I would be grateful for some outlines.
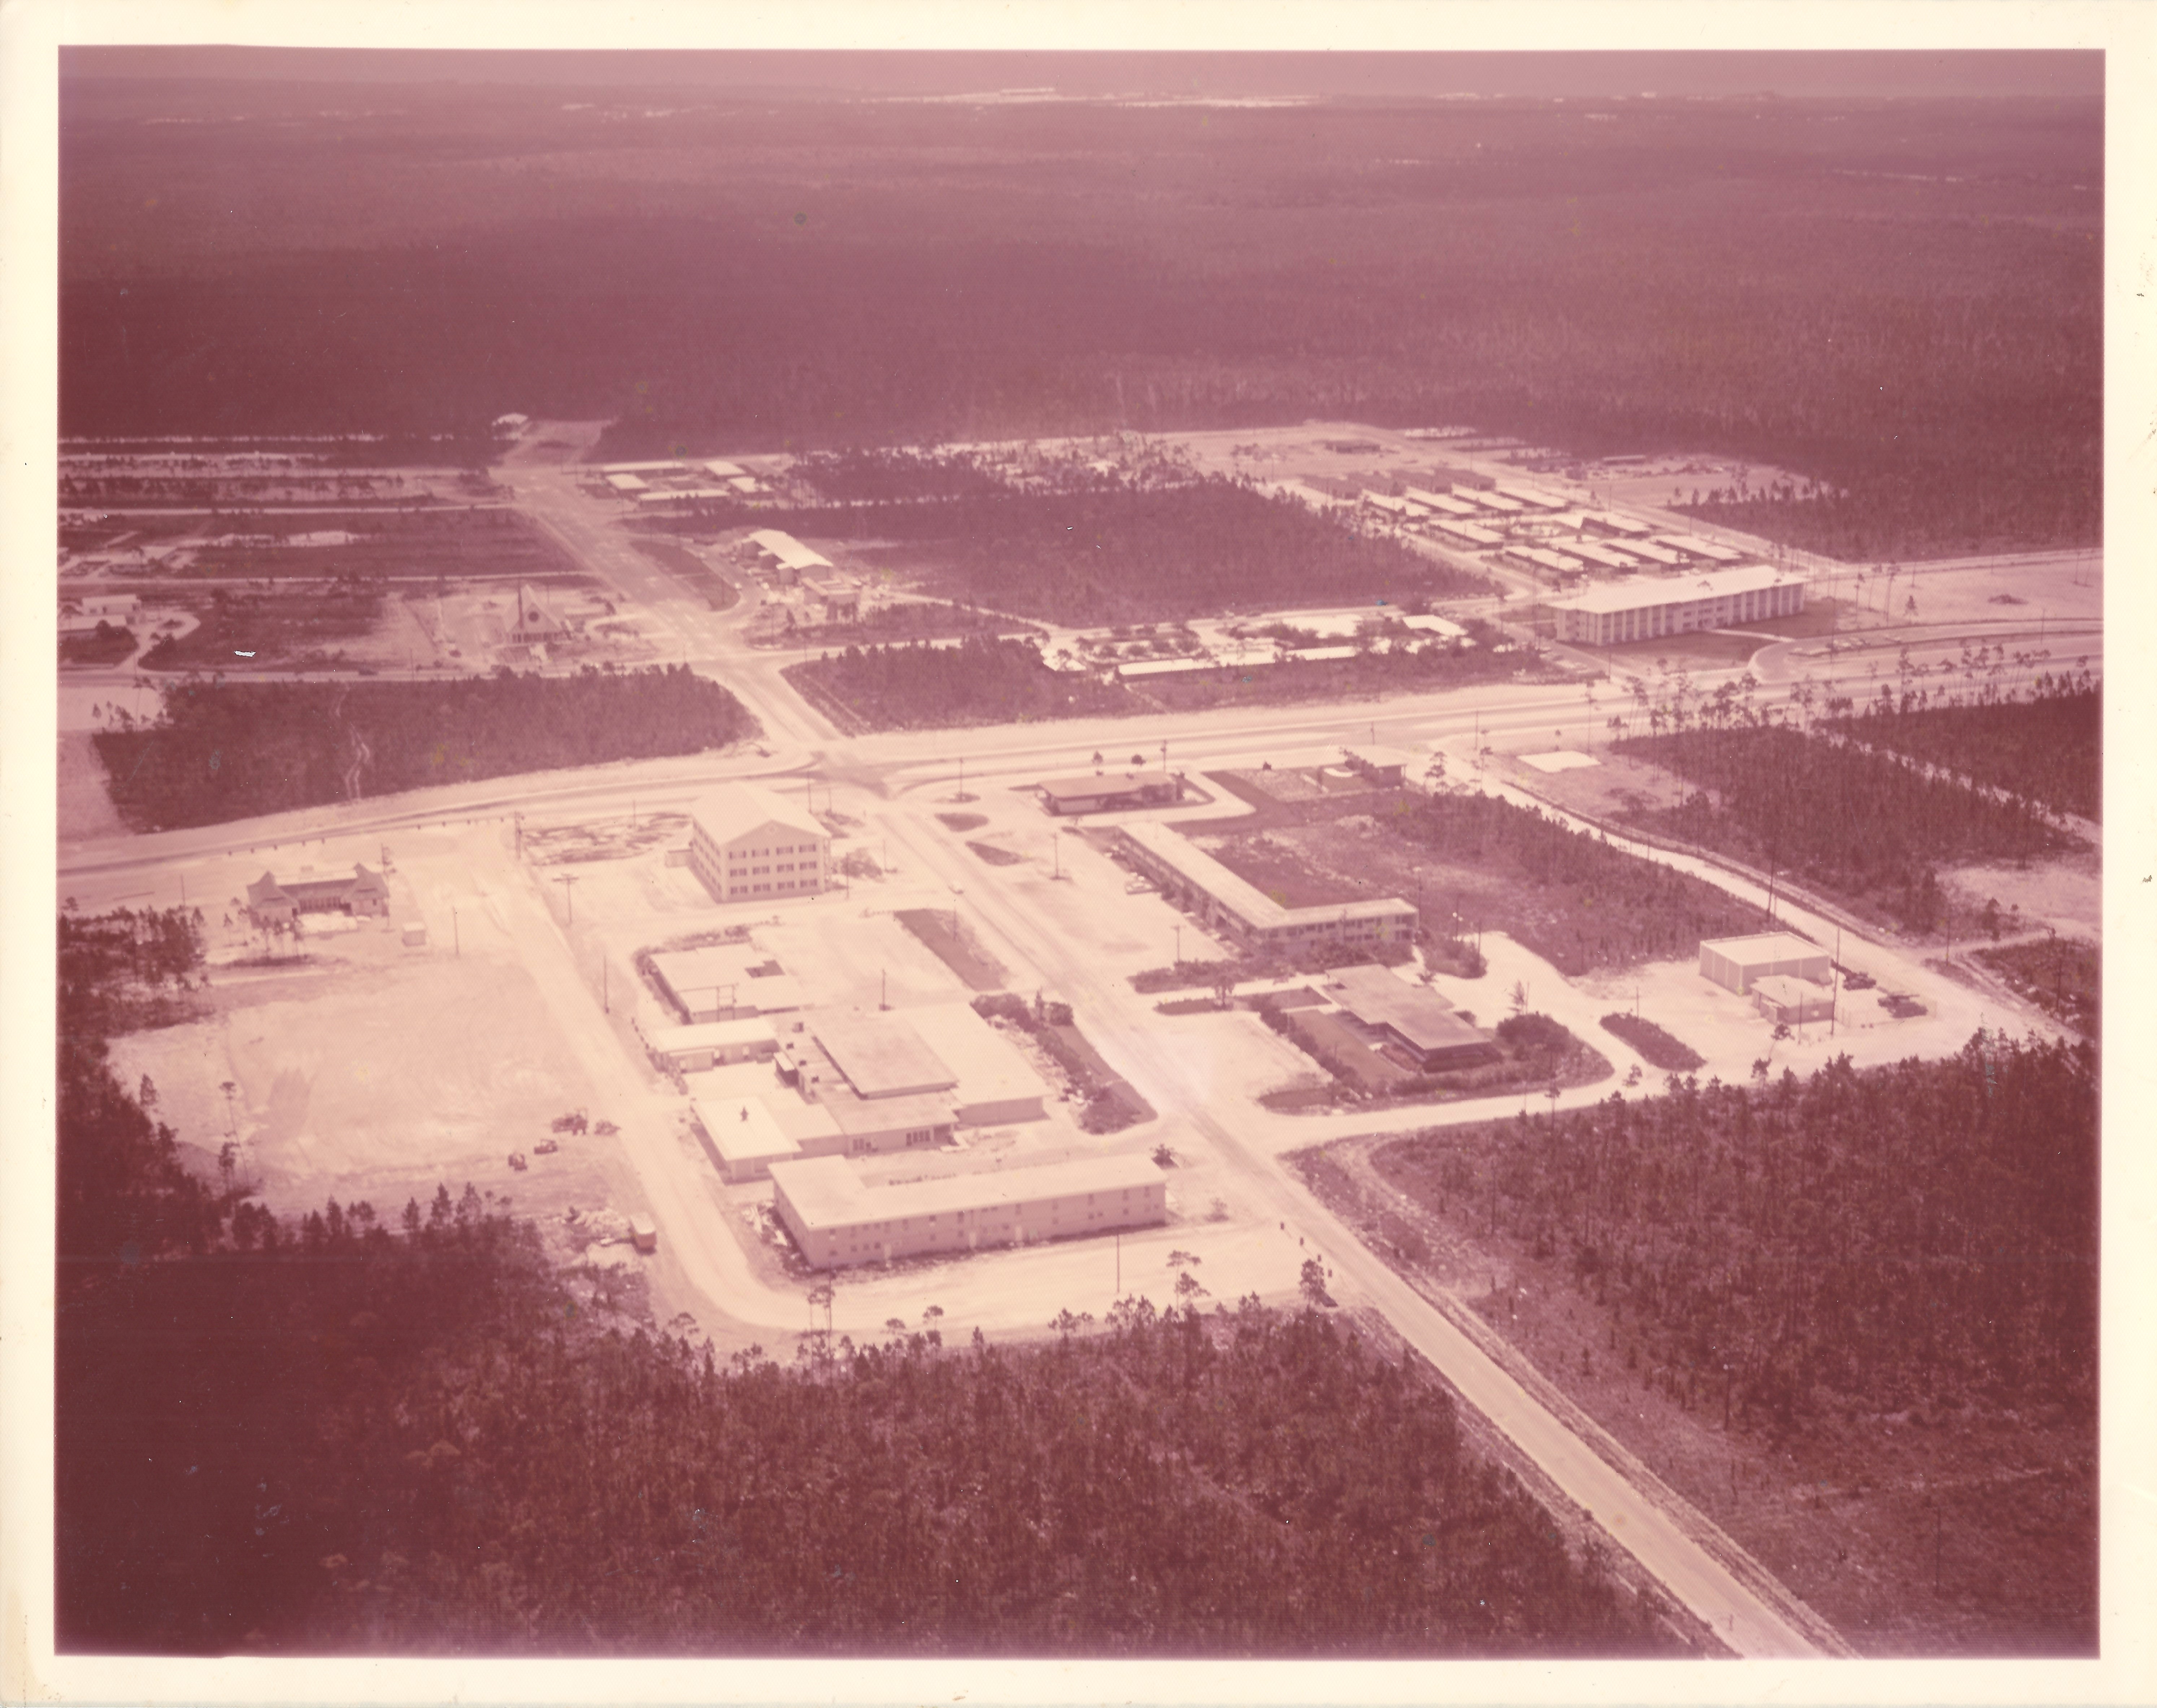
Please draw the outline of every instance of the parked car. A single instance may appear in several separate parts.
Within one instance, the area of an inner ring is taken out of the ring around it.
[[[535,1154],[544,1155],[558,1153],[560,1147],[558,1140],[551,1139],[538,1142],[533,1147]]]
[[[508,1166],[513,1170],[524,1171],[528,1169],[528,1162],[523,1153],[513,1151],[508,1155],[507,1160]]]

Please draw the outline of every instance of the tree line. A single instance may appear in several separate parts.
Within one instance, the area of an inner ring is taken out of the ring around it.
[[[753,1346],[726,1361],[673,1336],[595,1326],[526,1222],[496,1211],[471,1185],[389,1210],[334,1201],[294,1219],[269,1212],[227,1165],[214,1187],[188,1171],[149,1083],[124,1087],[110,1062],[109,1034],[200,968],[193,916],[173,912],[67,918],[59,1087],[54,1588],[57,1644],[68,1652],[1215,1655],[1616,1655],[1677,1650],[1654,1608],[1623,1592],[1593,1551],[1571,1550],[1517,1482],[1468,1447],[1448,1395],[1424,1368],[1382,1354],[1315,1306],[1290,1314],[1248,1299],[1206,1312],[1187,1263],[1170,1308],[1127,1296],[1100,1325],[1063,1312],[1052,1343],[946,1347],[932,1305],[918,1329],[893,1319],[879,1340],[810,1332],[786,1364]]]
[[[787,667],[784,674],[814,701],[860,728],[900,728],[1010,723],[1039,718],[1127,714],[1146,710],[1120,685],[1103,682],[1089,672],[1059,672],[1047,666],[1037,649],[1020,640],[970,634],[955,646],[928,644],[849,646],[842,651]]]
[[[2092,1047],[1979,1032],[1954,1057],[1860,1071],[1841,1057],[1804,1079],[1758,1062],[1750,1086],[1670,1077],[1666,1096],[1631,1103],[1616,1093],[1593,1109],[1424,1134],[1388,1147],[1374,1160],[1395,1182],[1561,1262],[1625,1325],[1628,1367],[1643,1366],[1685,1402],[1726,1409],[1734,1428],[1789,1428],[1840,1404],[1884,1412],[1912,1402],[2063,1405],[2092,1420],[2097,1391],[2098,1075]]]
[[[2025,799],[1995,795],[1909,759],[1779,724],[1715,718],[1683,733],[1625,738],[1614,749],[1639,758],[1697,785],[1675,806],[1629,810],[1626,820],[1881,908],[1914,931],[1931,932],[1945,919],[1946,906],[1933,867],[1939,862],[2030,858],[2080,845]]]
[[[93,735],[114,803],[132,829],[152,830],[219,822],[332,802],[542,769],[702,752],[754,734],[756,722],[730,692],[682,665],[623,671],[586,666],[574,676],[548,677],[499,670],[492,676],[435,682],[257,682],[193,677],[164,687],[158,719],[139,726],[122,711],[118,726]]]
[[[2101,814],[2103,707],[2101,687],[2086,671],[2041,676],[2026,695],[1986,684],[1969,698],[1923,698],[1882,683],[1873,702],[1830,722],[1828,728],[1865,745],[1885,749],[2063,813],[2097,821]]]

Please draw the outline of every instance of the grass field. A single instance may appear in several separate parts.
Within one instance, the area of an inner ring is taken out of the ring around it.
[[[678,543],[638,536],[631,540],[636,548],[696,590],[714,611],[728,610],[739,600],[739,589],[735,584],[711,568],[699,556]]]
[[[358,643],[373,632],[384,616],[384,599],[379,591],[346,585],[281,592],[239,592],[203,604],[198,625],[187,634],[163,638],[143,656],[144,668],[164,671],[229,672],[335,661],[345,656],[342,643]]]

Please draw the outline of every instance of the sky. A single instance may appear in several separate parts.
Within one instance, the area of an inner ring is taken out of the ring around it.
[[[337,49],[203,46],[64,48],[63,75],[238,78],[301,81],[445,81],[784,87],[896,94],[955,93],[1047,85],[1067,94],[1406,96],[1469,93],[1510,95],[1740,95],[1769,92],[1785,96],[2102,96],[2105,56],[2099,51],[2036,50],[1263,53],[849,51],[615,51]]]

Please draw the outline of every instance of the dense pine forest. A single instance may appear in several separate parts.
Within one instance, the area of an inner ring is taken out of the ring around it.
[[[1465,1445],[1447,1392],[1323,1312],[1121,1304],[1103,1325],[1063,1315],[1046,1345],[945,1346],[932,1321],[870,1345],[812,1335],[787,1365],[751,1348],[723,1363],[677,1339],[595,1326],[548,1263],[532,1227],[496,1212],[471,1186],[394,1208],[355,1202],[284,1222],[254,1203],[227,1162],[214,1188],[186,1172],[150,1083],[126,1088],[111,1068],[106,1036],[182,994],[200,963],[193,917],[176,912],[63,918],[55,1520],[58,1645],[91,1652],[1601,1655],[1680,1651],[1652,1610],[1566,1543],[1518,1484]]]
[[[1398,605],[1415,596],[1465,596],[1489,591],[1487,582],[1417,553],[1392,538],[1356,532],[1290,498],[1264,494],[1228,477],[1211,476],[1166,487],[1103,481],[1092,489],[1049,494],[1006,492],[958,496],[949,502],[774,512],[768,523],[806,537],[920,542],[918,550],[892,549],[893,567],[933,575],[939,591],[999,610],[1073,626],[1166,620],[1284,605],[1368,602]]]
[[[1434,1201],[1449,1196],[1538,1251],[1568,1260],[1577,1278],[1634,1327],[1635,1352],[1704,1403],[1727,1404],[1737,1428],[1784,1428],[1846,1404],[1885,1412],[1912,1402],[2063,1405],[2093,1421],[2097,1393],[2098,1135],[2097,1061],[2091,1047],[1979,1034],[1954,1058],[1859,1071],[1841,1057],[1804,1079],[1760,1065],[1753,1086],[1671,1078],[1668,1096],[1470,1129],[1439,1129],[1393,1145],[1378,1158],[1382,1171]]]
[[[543,769],[703,752],[754,734],[756,723],[729,692],[682,665],[619,672],[586,667],[571,677],[497,671],[493,676],[439,682],[274,682],[191,678],[164,688],[162,714],[155,723],[137,726],[121,711],[118,723],[94,735],[114,802],[131,828],[147,831],[213,823],[413,789]]]
[[[2022,861],[2082,846],[2026,800],[1977,789],[1908,759],[1792,728],[1755,723],[1619,740],[1614,750],[1657,764],[1698,785],[1676,807],[1634,810],[1628,820],[1873,907],[1914,931],[1930,932],[1945,923],[1947,905],[1934,869],[1936,863],[1989,859]]]
[[[1829,726],[1856,742],[1885,749],[2034,802],[2052,811],[2073,814],[2094,821],[2100,818],[2103,764],[2103,692],[2085,671],[2077,677],[2042,678],[2027,696],[1982,690],[1967,701],[1923,703],[1882,685],[1876,702]]]
[[[916,728],[1009,723],[1034,719],[1135,713],[1150,709],[1119,685],[1102,682],[1091,674],[1058,672],[1043,663],[1038,650],[1018,640],[969,635],[955,646],[927,644],[856,646],[785,669],[785,675],[809,698],[843,725],[862,729]]]
[[[1795,481],[1716,507],[1728,519],[1857,560],[2095,542],[2099,532],[2103,109],[2098,100],[1330,100],[1287,108],[867,102],[783,93],[401,85],[390,101],[316,85],[101,79],[77,55],[62,94],[61,426],[69,435],[370,431],[481,436],[496,413],[613,421],[604,455],[826,449],[1331,419],[1403,426],[1464,422],[1578,454],[1696,450],[1789,471]]]
[[[1469,929],[1503,931],[1568,975],[1691,954],[1701,939],[1742,934],[1758,927],[1759,912],[1701,879],[1634,855],[1539,811],[1479,793],[1442,793],[1410,801],[1377,821],[1415,849],[1435,916],[1439,904],[1460,912]]]

